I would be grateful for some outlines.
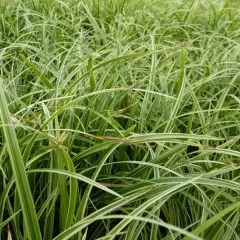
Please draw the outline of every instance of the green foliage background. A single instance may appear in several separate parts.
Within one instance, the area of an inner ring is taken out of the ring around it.
[[[198,239],[224,240],[240,238],[239,213],[240,201],[239,163],[240,155],[239,141],[240,129],[240,65],[239,61],[240,47],[240,1],[216,0],[150,0],[126,0],[60,1],[55,0],[9,1],[0,1],[0,120],[0,239],[58,240],[63,239],[101,240]]]

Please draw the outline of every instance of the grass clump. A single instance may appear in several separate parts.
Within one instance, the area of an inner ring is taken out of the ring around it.
[[[154,239],[239,239],[240,232],[239,171],[240,100],[239,85],[239,34],[240,24],[238,11],[240,6],[237,0],[207,1],[188,0],[184,1],[162,0],[144,1],[140,0],[128,1],[121,0],[97,1],[22,1],[9,2],[4,1],[0,3],[1,20],[0,25],[0,61],[1,65],[0,106],[1,128],[0,139],[0,239],[83,239],[119,239],[123,240]]]

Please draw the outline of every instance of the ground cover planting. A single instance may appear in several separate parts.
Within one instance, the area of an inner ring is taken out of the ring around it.
[[[202,239],[221,240],[240,239],[240,182],[239,178],[240,154],[240,2],[232,0],[105,0],[40,0],[18,0],[12,1],[0,0],[0,239],[35,240],[79,240],[141,240]]]

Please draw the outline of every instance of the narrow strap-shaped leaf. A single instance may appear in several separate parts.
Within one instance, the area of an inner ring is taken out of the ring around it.
[[[215,215],[211,218],[209,219],[199,226],[192,231],[192,234],[198,235],[204,231],[222,218],[230,212],[236,209],[239,209],[240,207],[240,201],[238,201],[227,208],[221,211]],[[187,235],[183,240],[187,240],[190,239]]]
[[[55,173],[63,175],[77,179],[102,190],[107,192],[120,198],[122,198],[123,197],[119,194],[97,182],[89,178],[77,173],[64,170],[60,169],[32,169],[34,170],[29,170],[28,173],[37,172],[44,172]]]
[[[24,218],[24,223],[27,230],[28,238],[31,239],[38,240],[42,239],[36,213],[34,204],[29,185],[27,178],[23,161],[16,134],[13,126],[11,121],[10,114],[7,103],[3,87],[3,83],[0,79],[0,114],[3,126],[3,130],[8,151],[10,157],[10,161],[16,184],[17,191],[19,195],[19,198]]]
[[[40,78],[44,85],[45,85],[49,88],[51,88],[49,89],[53,88],[53,86],[45,76],[43,75],[42,74],[38,68],[24,55],[22,54],[20,54],[21,59],[29,66],[38,77],[40,77]]]
[[[92,69],[93,69],[93,61],[92,56],[90,56],[88,62],[88,67],[89,77],[91,89],[91,91],[94,91],[96,86],[96,81],[94,77]]]

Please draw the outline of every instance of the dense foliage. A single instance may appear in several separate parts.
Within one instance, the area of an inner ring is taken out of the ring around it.
[[[240,239],[240,185],[239,176],[240,142],[240,61],[240,1],[217,0],[213,1],[203,0],[94,0],[90,1],[52,0],[9,1],[1,0],[0,5],[0,120],[0,239],[60,240],[72,239],[93,240],[97,239],[108,240],[209,239],[213,240]]]

